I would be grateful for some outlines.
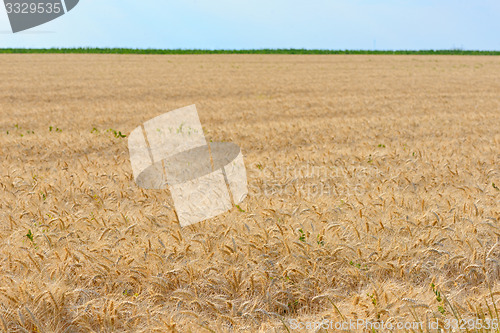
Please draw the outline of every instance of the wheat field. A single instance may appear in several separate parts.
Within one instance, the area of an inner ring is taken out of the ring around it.
[[[293,326],[298,322],[365,320],[373,322],[438,322],[441,328],[454,319],[499,320],[500,298],[500,58],[493,56],[270,55],[3,55],[0,59],[0,330],[7,332],[308,332],[328,329]],[[171,201],[166,191],[140,189],[134,184],[125,135],[144,122],[162,113],[196,103],[207,140],[233,142],[243,149],[250,193],[242,204],[221,216],[180,229]]]

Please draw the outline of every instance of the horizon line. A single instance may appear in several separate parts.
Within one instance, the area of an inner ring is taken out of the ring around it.
[[[0,54],[12,54],[43,53],[52,54],[61,53],[99,54],[185,54],[306,54],[316,55],[329,54],[371,54],[375,55],[379,54],[412,55],[500,55],[500,50],[467,50],[456,48],[452,49],[400,50],[389,50],[341,49],[316,49],[294,48],[271,48],[249,49],[190,49],[178,48],[170,49],[148,48],[125,48],[113,47],[109,48],[89,47],[61,48],[0,48]]]

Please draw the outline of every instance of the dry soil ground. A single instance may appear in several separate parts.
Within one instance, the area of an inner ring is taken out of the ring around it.
[[[351,56],[203,55],[183,56],[98,55],[0,55],[0,328],[5,331],[33,332],[206,331],[294,331],[298,322],[329,320],[336,324],[351,319],[404,323],[461,318],[498,319],[500,306],[500,58],[483,56]],[[111,129],[126,134],[149,118],[195,103],[208,140],[234,142],[242,148],[248,173],[249,197],[237,208],[212,220],[180,229],[165,191],[141,190],[133,183],[126,138],[116,137]]]

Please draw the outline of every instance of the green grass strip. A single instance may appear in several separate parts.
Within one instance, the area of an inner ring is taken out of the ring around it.
[[[142,49],[120,48],[51,48],[43,49],[21,48],[0,48],[0,54],[73,54],[159,54],[172,55],[195,54],[293,54],[316,55],[343,54],[372,55],[500,55],[500,51],[456,50],[458,49],[444,50],[343,50],[301,49],[258,49],[236,50],[225,50],[217,49],[213,50],[205,49]]]

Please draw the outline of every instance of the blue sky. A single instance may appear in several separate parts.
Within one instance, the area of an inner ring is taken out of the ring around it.
[[[231,49],[272,48],[368,49],[447,49],[456,48],[486,50],[500,50],[500,0],[398,0],[302,0],[103,0],[80,0],[79,5],[67,14],[51,22],[24,32],[12,34],[5,9],[0,5],[0,48],[11,47],[98,47]]]

